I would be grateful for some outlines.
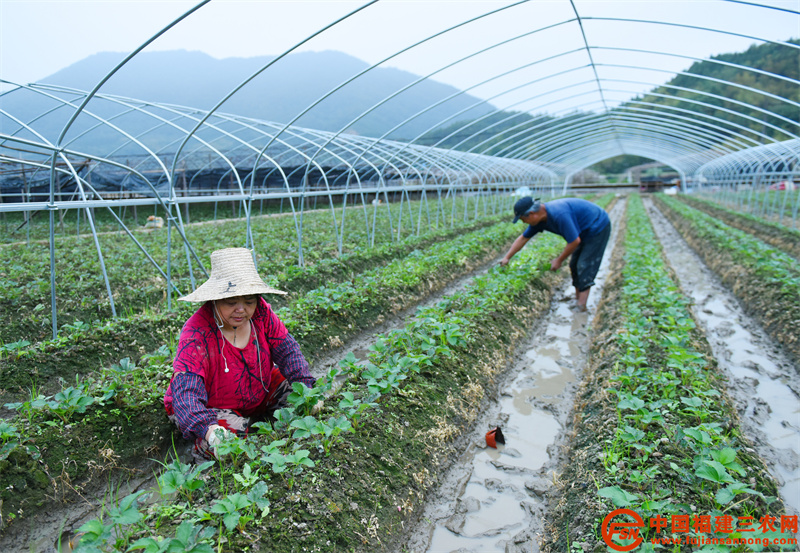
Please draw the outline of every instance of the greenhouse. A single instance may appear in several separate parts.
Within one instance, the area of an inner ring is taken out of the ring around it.
[[[800,340],[800,8],[796,1],[751,2],[718,0],[687,9],[669,1],[437,2],[243,3],[206,0],[172,6],[169,18],[144,3],[134,11],[160,23],[125,54],[97,54],[40,82],[26,83],[0,72],[0,196],[3,306],[7,316],[0,347],[0,550],[15,551],[500,551],[795,551],[800,510],[800,413],[797,409]],[[186,322],[198,306],[180,300],[214,279],[212,251],[245,247],[265,288],[289,293],[263,296],[302,352],[316,385],[294,383],[288,405],[219,445],[209,463],[191,464],[190,442],[163,413]],[[554,231],[521,242],[515,204],[530,195],[547,205],[579,197],[599,207],[610,222],[610,237],[586,304],[577,279],[577,256]],[[267,19],[284,43],[269,56],[215,58],[193,51],[209,27],[236,19],[207,42],[237,43]]]

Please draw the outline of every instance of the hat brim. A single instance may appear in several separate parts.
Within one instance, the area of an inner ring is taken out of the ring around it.
[[[219,291],[227,286],[220,286],[220,283],[213,280],[209,280],[198,288],[193,292],[177,299],[178,301],[193,302],[203,302],[217,300],[233,297],[245,296],[263,294],[287,295],[287,292],[276,289],[263,284],[255,283],[237,286],[229,291]]]

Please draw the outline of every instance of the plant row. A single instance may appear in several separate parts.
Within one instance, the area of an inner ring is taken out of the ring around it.
[[[397,259],[386,265],[357,275],[347,282],[325,286],[312,290],[287,307],[278,309],[279,315],[291,332],[308,351],[319,352],[339,344],[350,335],[372,325],[386,313],[392,313],[405,308],[443,286],[457,276],[494,257],[516,232],[512,225],[502,224],[484,230],[467,233],[446,242],[436,243],[424,250],[415,250],[402,259]],[[10,348],[6,345],[7,364],[13,363],[13,370],[6,371],[6,378],[13,379],[15,373],[34,378],[39,377],[44,369],[36,349]],[[49,344],[41,353],[55,357],[54,364],[60,364],[64,361],[54,353],[74,343],[76,338],[96,337],[90,325],[75,325],[73,334]],[[45,401],[44,396],[31,394],[35,400]]]
[[[19,405],[21,420],[2,428],[4,458],[0,463],[7,484],[14,477],[14,485],[6,486],[6,508],[3,514],[6,521],[16,516],[24,518],[24,514],[14,510],[14,505],[37,505],[37,499],[27,494],[33,489],[38,492],[39,505],[45,496],[67,496],[69,491],[81,493],[85,474],[75,474],[74,468],[88,466],[95,475],[125,467],[126,461],[145,451],[156,452],[168,442],[171,434],[160,407],[160,397],[169,378],[170,348],[163,347],[152,355],[144,356],[138,366],[127,359],[50,397],[38,397],[35,388],[31,390],[30,400]],[[330,435],[343,431],[347,423],[339,419],[339,430],[334,429],[338,424],[308,424],[308,432]],[[355,417],[366,407],[356,400],[349,408]],[[528,282],[528,293],[540,294],[541,284]],[[74,449],[60,445],[77,441],[89,446]],[[444,330],[445,341],[456,340],[458,333]],[[302,462],[303,455],[294,458],[291,452],[288,463]],[[25,420],[38,423],[21,430]],[[9,455],[15,441],[23,443]],[[511,307],[518,310],[518,316],[527,309]],[[103,455],[101,460],[97,456],[98,449]]]
[[[6,245],[0,249],[0,308],[7,312],[22,311],[27,315],[10,321],[0,330],[0,343],[25,341],[34,342],[51,336],[50,257],[47,243]],[[372,240],[369,235],[373,226],[350,210],[343,230],[341,209],[332,214],[330,210],[305,213],[302,219],[304,242],[304,269],[321,265],[320,269],[308,273],[316,278],[310,288],[318,286],[333,272],[331,262],[344,255],[355,254],[349,261],[360,271],[365,260],[359,254],[373,245],[391,245],[409,238],[419,240],[416,224],[404,224],[401,235],[396,232],[399,206],[393,206],[394,233],[386,208],[377,210]],[[59,324],[89,323],[111,319],[112,312],[94,239],[90,236],[60,237],[56,244],[56,296]],[[99,235],[98,240],[118,316],[127,316],[150,311],[164,311],[166,307],[166,281],[133,240],[121,232]],[[297,270],[298,254],[297,228],[291,216],[260,219],[252,224],[252,233],[259,268],[271,284],[288,286],[290,290],[304,282],[304,276]],[[203,282],[205,275],[195,262],[190,276],[186,253],[177,231],[171,233],[171,244],[166,229],[155,232],[136,233],[136,239],[166,274],[169,255],[173,282],[179,293],[188,293],[193,280]],[[206,266],[210,252],[222,248],[243,246],[247,227],[244,219],[186,227],[186,234],[199,258]],[[424,214],[425,228],[434,229],[428,240],[447,238],[460,229],[451,218]],[[456,203],[464,228],[477,228],[481,220],[496,222],[499,218],[470,208],[468,218],[462,213],[466,200],[458,199]],[[403,219],[417,221],[421,202],[404,202]],[[382,256],[398,255],[389,248]]]
[[[22,212],[4,213],[0,225],[0,243],[12,243],[49,240],[49,219],[44,212],[35,212],[29,215]],[[92,208],[94,226],[97,232],[102,233],[121,231],[120,220],[131,230],[146,230],[147,219],[150,215],[167,218],[160,205],[135,208],[131,207],[119,207],[110,209]],[[216,224],[246,217],[241,201],[205,203],[193,203],[174,207],[180,212],[184,224],[188,226],[209,223]],[[57,212],[55,219],[55,235],[57,240],[91,233],[84,207]],[[292,216],[292,210],[288,200],[280,202],[267,202],[253,201],[250,216],[254,219],[275,216]],[[483,199],[471,197],[469,202],[460,197],[456,197],[454,206],[452,197],[442,200],[440,211],[450,216],[453,211],[476,210],[475,204],[481,204]],[[349,197],[347,212],[363,218],[364,202],[370,217],[375,207],[365,197],[355,194]],[[303,216],[313,213],[331,211],[331,205],[328,198],[307,198]],[[394,194],[389,200],[395,218],[399,219],[400,198]],[[402,201],[404,212],[411,210],[406,204],[418,205],[416,201]],[[403,221],[416,220],[413,211],[411,215],[404,213]],[[435,211],[435,200],[428,200],[428,211]],[[405,232],[412,232],[415,226],[404,223]],[[295,200],[294,205],[295,212],[300,213],[300,204]],[[341,210],[342,201],[336,203],[336,209]],[[385,209],[386,205],[382,204],[380,209]]]
[[[2,226],[4,233],[0,235],[0,240],[4,243],[13,243],[25,241],[47,240],[49,236],[49,218],[42,212],[35,212],[29,215],[22,212],[3,213]],[[144,229],[150,215],[165,218],[163,207],[159,206],[133,207],[128,206],[109,209],[93,209],[93,220],[96,231],[101,233],[120,231],[119,218],[130,229]],[[230,218],[240,218],[244,216],[241,202],[227,202],[216,204],[192,204],[187,208],[186,204],[180,207],[184,224],[223,221]],[[57,239],[91,232],[86,215],[86,209],[79,209],[60,210],[55,216],[55,234]],[[252,211],[253,217],[265,215],[275,215],[290,212],[288,201],[283,205],[262,205],[255,201]]]
[[[765,217],[770,217],[778,221],[789,220],[797,216],[797,207],[800,200],[800,190],[768,190],[753,188],[744,188],[736,192],[724,191],[720,194],[729,202],[733,196],[733,201],[742,205],[742,209],[748,210],[752,213],[760,213]]]
[[[515,232],[514,226],[507,223],[459,235],[446,242],[434,242],[425,249],[416,250],[383,266],[355,275],[345,268],[336,273],[340,277],[350,277],[344,282],[336,283],[333,279],[326,285],[310,291],[285,307],[277,310],[289,329],[307,351],[317,355],[341,344],[343,340],[362,329],[373,325],[385,315],[407,307],[466,272],[497,255],[507,244]],[[2,350],[0,387],[12,392],[17,388],[33,384],[49,390],[58,378],[70,380],[77,374],[88,374],[98,366],[126,355],[135,359],[134,352],[151,351],[165,342],[172,343],[180,328],[181,321],[187,318],[193,306],[182,305],[177,313],[129,318],[99,326],[77,323],[71,327],[72,332],[57,339],[31,347],[19,342],[5,345]],[[384,259],[388,256],[382,247],[374,257]],[[403,249],[396,247],[392,253],[401,254]],[[420,241],[404,245],[407,250]],[[425,242],[431,243],[434,237],[427,236]],[[364,265],[377,262],[371,257]],[[347,267],[347,261],[341,261],[340,266]],[[315,281],[312,274],[308,280]]]
[[[277,313],[289,330],[307,349],[318,350],[332,340],[337,343],[350,337],[356,329],[365,327],[370,322],[381,322],[387,314],[394,314],[407,308],[448,284],[458,277],[495,258],[507,248],[511,240],[520,232],[511,223],[502,223],[486,228],[461,235],[422,250],[415,250],[402,259],[397,259],[383,266],[358,274],[350,281],[318,288],[309,292],[287,307],[279,309]]]
[[[620,235],[624,252],[615,259],[605,288],[590,361],[576,404],[582,406],[575,416],[576,433],[571,443],[566,472],[559,478],[563,485],[548,519],[549,532],[544,551],[563,551],[581,547],[585,551],[608,551],[602,521],[616,509],[630,509],[645,523],[631,536],[611,535],[614,546],[624,548],[642,540],[637,551],[702,549],[691,545],[713,539],[778,538],[784,511],[777,497],[776,485],[747,439],[739,431],[736,411],[725,391],[725,381],[715,365],[706,340],[694,323],[688,301],[672,278],[639,196],[630,196],[625,230]],[[748,546],[715,546],[704,551],[746,551]],[[622,514],[614,522],[629,524],[637,521]]]
[[[401,523],[414,515],[440,470],[456,455],[452,444],[477,417],[484,396],[511,355],[511,347],[525,332],[528,323],[522,318],[546,309],[556,276],[548,271],[549,261],[564,245],[552,236],[520,254],[514,264],[479,277],[467,289],[425,309],[404,328],[376,339],[367,362],[360,365],[353,356],[344,360],[339,371],[332,369],[311,391],[298,385],[290,397],[291,407],[278,412],[274,422],[261,424],[247,439],[227,439],[217,451],[223,462],[193,467],[176,462],[166,462],[155,491],[108,499],[101,517],[84,525],[78,551],[235,551],[260,550],[283,551],[329,549],[373,550],[398,538]],[[333,393],[333,381],[343,373],[350,377]],[[320,412],[312,411],[320,397],[330,394]],[[70,419],[76,427],[87,421]]]
[[[171,374],[169,364],[174,346],[162,346],[156,353],[143,356],[138,365],[128,357],[107,369],[99,369],[98,349],[106,348],[106,357],[115,354],[106,342],[109,336],[87,328],[75,329],[86,349],[81,365],[71,364],[67,367],[79,373],[73,385],[65,385],[56,393],[47,393],[34,383],[45,375],[45,363],[52,363],[52,370],[64,369],[66,359],[77,360],[70,350],[79,349],[73,342],[72,347],[31,353],[24,350],[9,352],[5,361],[12,370],[4,376],[22,381],[27,375],[35,380],[24,399],[6,406],[17,410],[19,423],[4,427],[0,472],[17,474],[16,487],[5,492],[7,508],[21,500],[19,490],[36,488],[42,479],[34,476],[44,473],[55,477],[61,469],[63,481],[80,482],[97,466],[98,447],[69,453],[58,447],[79,414],[81,419],[77,430],[96,434],[92,441],[110,438],[117,453],[115,464],[121,467],[129,466],[141,456],[141,448],[163,449],[170,432],[163,415],[160,399]],[[299,340],[304,351],[319,352],[341,344],[342,338],[374,324],[377,317],[389,311],[405,308],[471,268],[496,256],[516,232],[508,223],[464,234],[450,241],[439,243],[382,267],[359,275],[347,283],[323,287],[279,311],[282,318]],[[135,435],[137,419],[151,421],[153,432],[143,439]],[[40,502],[46,490],[37,489],[35,494]],[[339,329],[335,340],[329,340],[331,329]],[[22,447],[7,461],[15,445]],[[109,435],[108,428],[116,428],[118,436]],[[8,465],[12,461],[19,471]]]
[[[778,249],[792,255],[795,259],[800,259],[800,231],[755,216],[750,214],[732,210],[712,201],[697,197],[683,195],[678,197],[681,201],[718,219],[733,227],[747,232]]]
[[[502,224],[491,228],[466,234],[448,242],[436,244],[423,252],[417,250],[405,258],[359,275],[349,282],[313,290],[289,307],[278,310],[279,315],[290,331],[307,350],[320,351],[334,344],[338,345],[351,334],[374,323],[375,319],[388,311],[395,312],[406,307],[440,288],[456,275],[497,255],[499,248],[505,246],[516,231],[512,225]],[[48,414],[66,424],[74,413],[83,412],[96,401],[91,392],[98,396],[100,406],[111,398],[137,407],[158,394],[160,388],[141,382],[141,373],[128,357],[108,370],[102,370],[100,378],[76,379],[76,386],[70,386],[48,397],[32,388],[28,400],[5,405],[20,411],[31,426],[35,420]],[[154,365],[159,369],[170,349],[163,345],[157,353],[159,361]],[[133,390],[136,396],[132,402],[117,394],[122,390]],[[11,353],[17,363],[27,355],[23,351]],[[151,366],[154,355],[145,355],[143,359]],[[137,376],[126,383],[123,378],[129,375]],[[335,337],[330,334],[331,329],[339,332]],[[152,380],[160,385],[163,377]],[[443,272],[447,277],[441,278]]]
[[[666,216],[689,244],[705,262],[760,321],[768,332],[774,337],[795,360],[800,360],[800,267],[795,259],[779,249],[770,246],[746,232],[731,227],[713,217],[666,196],[659,196],[656,201]]]

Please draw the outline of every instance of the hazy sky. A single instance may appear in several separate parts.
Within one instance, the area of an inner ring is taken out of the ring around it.
[[[488,99],[517,85],[585,64],[585,50],[576,61],[563,53],[582,47],[584,33],[590,46],[600,46],[593,61],[604,66],[602,77],[638,83],[629,85],[620,97],[635,89],[647,89],[643,82],[662,82],[670,78],[669,72],[687,68],[692,61],[682,57],[633,53],[630,49],[644,49],[703,58],[720,53],[743,50],[756,41],[750,38],[661,25],[611,21],[602,18],[628,18],[689,24],[774,40],[800,37],[800,18],[796,15],[717,0],[660,1],[656,0],[601,1],[575,0],[574,6],[583,20],[581,30],[570,0],[533,0],[488,16],[394,58],[386,64],[424,76],[510,37],[521,37],[435,74],[432,78],[464,89],[475,85],[474,94]],[[0,78],[20,83],[35,82],[96,52],[130,52],[197,3],[191,0],[0,0]],[[148,51],[182,49],[203,51],[216,58],[274,55],[282,53],[331,22],[366,3],[326,0],[213,0],[148,46]],[[507,0],[384,0],[368,7],[300,47],[298,51],[337,49],[374,64],[416,42],[466,20],[515,3]],[[800,0],[773,0],[762,4],[800,11]],[[514,79],[497,76],[532,63],[540,66],[538,73],[514,72]],[[511,106],[517,99],[511,93],[498,102]],[[559,86],[548,80],[548,91]],[[632,66],[641,66],[632,78]],[[494,76],[492,83],[476,86]]]

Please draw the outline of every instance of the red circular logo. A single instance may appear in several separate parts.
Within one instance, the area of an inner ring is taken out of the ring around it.
[[[616,509],[607,515],[603,521],[601,531],[604,542],[612,549],[616,551],[625,552],[631,551],[637,547],[642,543],[643,539],[639,534],[639,529],[644,527],[644,522],[639,514],[629,509]],[[613,518],[618,515],[626,515],[633,518],[633,522],[611,522]],[[612,540],[616,534],[620,540],[634,539],[633,543],[624,546],[617,544]]]

